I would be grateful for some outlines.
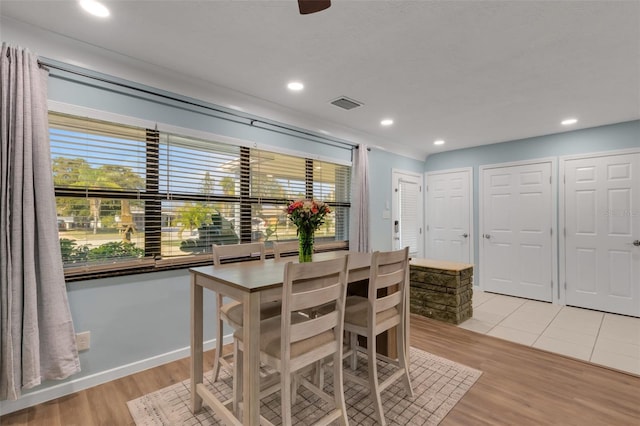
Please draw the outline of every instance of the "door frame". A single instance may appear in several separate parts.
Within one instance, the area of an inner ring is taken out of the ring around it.
[[[470,264],[474,265],[474,270],[477,270],[477,265],[475,265],[475,243],[476,239],[475,234],[474,213],[473,204],[474,206],[473,167],[465,167],[461,168],[458,168],[434,171],[425,173],[424,182],[427,196],[424,197],[424,206],[423,208],[425,221],[424,244],[424,250],[425,256],[427,256],[428,238],[428,231],[426,230],[429,225],[428,206],[428,180],[430,176],[434,176],[444,174],[464,172],[468,172],[469,203],[468,207],[469,215],[469,254]]]
[[[551,275],[553,283],[552,286],[552,304],[559,304],[560,302],[558,295],[559,282],[558,267],[558,242],[559,238],[558,227],[558,165],[557,157],[544,157],[541,158],[510,162],[489,164],[479,166],[479,209],[478,214],[479,220],[478,224],[479,232],[478,236],[479,246],[479,269],[482,267],[485,255],[481,242],[480,233],[484,234],[484,216],[483,212],[484,208],[484,180],[483,175],[485,170],[490,169],[546,163],[551,163],[551,232],[552,236],[551,243],[551,260],[552,268]],[[484,291],[485,288],[481,273],[478,273],[479,288]]]
[[[417,178],[420,183],[420,197],[422,197],[418,204],[418,222],[420,225],[420,235],[417,240],[418,242],[418,257],[422,258],[425,254],[425,243],[424,220],[424,191],[421,190],[424,188],[424,177],[422,173],[418,173],[394,168],[392,168],[392,183],[391,181],[392,196],[390,238],[392,250],[394,249],[394,220],[396,220],[398,212],[398,196],[395,190],[395,184],[399,175],[402,175]]]
[[[566,220],[565,216],[566,204],[566,177],[566,163],[572,160],[576,160],[628,154],[640,154],[640,148],[625,149],[606,151],[600,151],[582,154],[559,156],[559,176],[561,176],[562,182],[559,182],[559,228],[561,232],[559,235],[559,251],[560,255],[559,270],[559,283],[563,283],[559,287],[557,293],[559,304],[566,305],[566,296],[567,292],[566,279]]]

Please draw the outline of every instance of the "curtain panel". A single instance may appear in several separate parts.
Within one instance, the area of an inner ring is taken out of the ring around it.
[[[58,238],[56,210],[52,175],[47,116],[47,71],[40,67],[36,57],[25,49],[11,47],[3,43],[0,58],[1,85],[0,90],[1,109],[0,114],[0,319],[0,399],[19,399],[22,390],[37,386],[44,380],[65,378],[80,370],[74,330],[68,302]]]
[[[370,226],[369,215],[369,175],[368,148],[366,145],[360,144],[353,156],[352,174],[352,193],[350,215],[350,223],[349,248],[354,251],[365,252],[370,252],[369,239],[369,230]]]

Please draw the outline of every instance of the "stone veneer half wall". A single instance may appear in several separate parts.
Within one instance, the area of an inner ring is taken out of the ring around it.
[[[473,266],[468,264],[424,259],[412,259],[410,263],[410,312],[457,325],[472,317],[473,311],[472,302]]]

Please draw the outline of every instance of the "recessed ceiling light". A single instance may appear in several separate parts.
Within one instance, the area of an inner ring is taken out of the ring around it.
[[[391,119],[384,119],[379,123],[384,126],[389,126],[393,124],[395,122]]]
[[[561,124],[566,126],[567,125],[571,125],[577,123],[578,120],[574,118],[570,118],[562,121]]]
[[[287,86],[289,90],[296,91],[300,91],[304,89],[304,85],[302,83],[298,82],[289,82]]]
[[[445,144],[445,141],[443,140],[436,140],[435,142],[434,140],[434,145],[441,145]]]
[[[109,10],[101,3],[97,1],[93,0],[80,0],[80,6],[86,11],[91,14],[95,16],[102,17],[108,17],[110,14]]]

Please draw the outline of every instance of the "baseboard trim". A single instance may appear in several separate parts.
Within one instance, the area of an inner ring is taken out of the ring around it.
[[[31,392],[23,394],[22,397],[14,401],[0,401],[0,416],[8,414],[62,397],[142,371],[184,358],[190,356],[190,346],[138,361],[84,377],[77,378],[67,382],[57,384]],[[204,342],[203,347],[205,351],[210,350],[215,348],[216,339]],[[233,337],[231,334],[224,337],[224,344],[233,343]]]

